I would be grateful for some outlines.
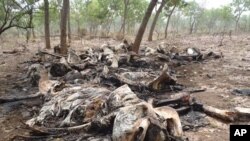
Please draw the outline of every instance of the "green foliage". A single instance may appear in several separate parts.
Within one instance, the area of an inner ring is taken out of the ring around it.
[[[176,13],[173,14],[172,28],[183,30],[184,29],[189,29],[191,24],[194,23],[195,28],[202,32],[209,32],[221,30],[225,28],[232,29],[236,21],[239,20],[239,27],[240,29],[244,27],[250,28],[250,22],[249,15],[246,11],[250,10],[250,0],[233,0],[230,5],[212,9],[204,9],[197,3],[193,1],[187,3],[185,0],[166,0],[166,4],[164,8],[164,12],[160,15],[158,25],[158,31],[166,26],[164,21],[170,13],[174,6],[176,6]],[[88,29],[92,28],[99,29],[108,29],[112,25],[114,30],[119,31],[123,19],[125,6],[124,4],[124,0],[70,0],[70,12],[72,28],[73,33],[77,29],[79,30],[83,28]],[[5,14],[5,8],[11,9],[9,18],[18,15],[13,21],[14,24],[20,26],[25,26],[30,22],[28,13],[33,9],[33,24],[37,31],[43,34],[44,18],[44,7],[43,0],[0,0],[0,27],[4,22]],[[134,26],[142,21],[146,9],[149,3],[149,0],[129,0],[126,21],[127,30],[132,32]],[[52,34],[58,33],[60,28],[60,12],[62,4],[62,0],[49,0],[50,23],[50,27]]]
[[[180,9],[184,8],[189,4],[183,0],[164,0],[167,1],[166,5],[164,7],[164,11],[165,9],[164,13],[167,18],[170,14],[171,12],[171,10],[172,10],[174,6]]]
[[[237,31],[239,27],[239,22],[242,15],[242,14],[248,10],[250,10],[250,0],[233,0],[232,4],[231,2],[231,7],[233,7],[234,11],[234,15],[236,23],[235,30]]]
[[[232,12],[232,8],[229,6],[223,6],[222,8],[218,9],[218,13],[221,20],[225,23],[230,23],[228,22],[232,21],[233,17]]]
[[[231,4],[232,7],[234,7],[234,14],[239,15],[237,14],[242,14],[244,12],[248,10],[250,10],[250,0],[233,0],[233,2]]]
[[[202,13],[204,10],[203,8],[199,6],[199,4],[194,1],[193,1],[189,3],[188,3],[186,7],[184,9],[184,15],[191,17],[196,18],[200,17]]]
[[[77,23],[80,23],[86,27],[91,26],[103,25],[107,25],[116,20],[124,15],[124,4],[123,0],[74,0],[71,5],[71,15],[73,20],[74,18]],[[145,12],[145,10],[148,4],[148,0],[130,0],[128,7],[128,12],[127,19],[128,23],[133,23],[140,22]]]
[[[35,5],[38,0],[0,0],[0,34],[5,31],[13,27],[24,28],[24,29],[31,28],[32,26],[32,18],[31,18],[34,11]]]
[[[59,30],[60,16],[60,2],[59,4],[58,0],[49,0],[49,9],[50,23],[52,23],[51,26],[52,31],[57,30]],[[40,29],[36,31],[42,32],[44,31],[43,29],[45,28],[39,28],[44,26],[44,1],[42,0],[42,1],[40,0],[40,1],[39,5],[38,3],[36,9],[34,13],[34,17],[33,22],[34,26],[38,29]]]
[[[148,5],[149,4],[147,0],[129,0],[131,1],[128,8],[128,21],[132,23],[139,22],[141,21],[145,13],[146,9]],[[124,14],[119,15],[121,16]]]

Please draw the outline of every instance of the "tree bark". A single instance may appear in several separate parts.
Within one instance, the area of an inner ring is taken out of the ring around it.
[[[235,33],[238,33],[239,23],[240,15],[238,18],[237,16],[235,28]]]
[[[166,0],[163,0],[161,3],[161,4],[158,10],[157,11],[152,24],[150,30],[148,38],[148,41],[152,41],[153,34],[157,21],[160,14],[163,8],[166,3]]]
[[[176,7],[176,5],[174,5],[174,6],[170,13],[168,17],[167,24],[165,30],[165,40],[167,37],[168,33],[168,29],[171,17]]]
[[[155,7],[158,0],[151,0],[151,1],[144,16],[143,20],[137,33],[133,46],[132,51],[133,51],[138,54],[139,49],[143,36],[144,33],[149,19],[151,15],[154,8]]]
[[[36,36],[34,28],[32,28],[32,33],[33,39],[36,39]]]
[[[51,48],[50,41],[50,31],[49,27],[50,29],[49,14],[49,4],[48,0],[44,0],[44,5],[45,19],[45,40],[46,48],[49,49]]]
[[[123,22],[120,30],[120,34],[122,30],[122,34],[124,37],[125,33],[125,29],[126,25],[127,14],[128,10],[129,0],[123,0],[124,2],[124,13]]]
[[[70,45],[71,41],[71,27],[70,22],[71,24],[70,20],[71,22],[70,17],[70,4],[69,2],[68,15],[68,41]]]
[[[194,18],[193,20],[191,16],[190,19],[190,27],[189,34],[192,34],[193,32],[196,20]]]
[[[30,34],[30,29],[27,29],[26,32],[26,43],[28,43],[30,39],[31,33]]]
[[[67,54],[68,49],[67,48],[67,24],[69,4],[69,0],[63,0],[63,6],[61,12],[62,12],[61,15],[61,32],[60,39],[61,53],[63,54]]]

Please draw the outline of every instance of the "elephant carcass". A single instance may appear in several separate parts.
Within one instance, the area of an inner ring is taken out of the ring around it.
[[[169,107],[157,108],[153,108],[152,105],[146,102],[143,102],[136,105],[127,106],[120,109],[116,116],[114,123],[112,137],[113,141],[164,141],[168,139],[170,135],[179,138],[182,136],[182,128],[180,120],[177,112],[173,109]]]

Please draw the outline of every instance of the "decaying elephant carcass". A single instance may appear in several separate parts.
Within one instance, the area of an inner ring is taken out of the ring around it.
[[[123,83],[127,84],[131,86],[135,86],[138,87],[138,86],[150,89],[156,91],[163,90],[171,86],[175,85],[177,80],[175,76],[176,75],[170,74],[167,64],[165,64],[162,72],[157,77],[155,74],[148,72],[125,72],[120,74],[116,74],[117,79],[118,79]]]
[[[116,77],[122,82],[129,85],[136,86],[142,86],[146,87],[148,81],[153,80],[155,76],[148,72],[123,72],[125,73],[117,74],[116,73]]]
[[[81,62],[81,58],[77,55],[75,51],[71,49],[69,49],[67,58],[67,62],[70,64],[79,64]]]
[[[127,43],[129,42],[125,39],[124,38],[123,42],[114,48],[116,52],[128,52],[132,50],[132,48],[133,44],[131,43]]]
[[[175,76],[176,75],[171,75],[168,69],[169,69],[167,64],[165,64],[162,71],[160,75],[153,80],[154,81],[149,82],[148,87],[149,87],[154,90],[158,90],[165,89],[166,85],[168,86],[171,85],[175,85],[177,80]]]
[[[154,111],[163,118],[167,120],[167,126],[168,126],[167,128],[170,133],[171,134],[178,137],[181,137],[183,134],[181,123],[179,116],[175,109],[172,108],[167,106],[162,107],[154,108]]]
[[[30,65],[26,74],[25,78],[28,78],[28,80],[32,85],[33,86],[38,86],[39,81],[40,77],[40,70],[42,69],[42,65],[40,64],[32,64],[31,67]]]
[[[113,141],[136,141],[136,140],[140,141],[144,141],[148,127],[149,127],[150,121],[147,117],[148,114],[153,113],[146,105],[136,105],[134,106],[129,106],[121,108],[117,114],[114,123],[113,131],[112,135]],[[155,117],[156,119],[156,115],[151,115]]]
[[[155,54],[156,54],[157,50],[150,47],[146,47],[145,50],[145,56],[149,56]]]
[[[187,48],[186,51],[187,54],[190,55],[197,55],[197,56],[201,54],[202,53],[198,50],[200,49],[194,48]]]
[[[73,126],[72,121],[75,111],[79,108],[84,111],[82,112],[84,123],[88,122],[88,129],[95,128],[95,131],[102,129],[103,128],[107,128],[106,130],[111,130],[108,128],[113,127],[112,136],[113,141],[163,141],[168,139],[168,135],[179,137],[182,135],[182,130],[180,120],[177,112],[173,109],[169,107],[154,108],[151,103],[148,103],[138,98],[135,93],[132,92],[128,85],[123,85],[110,93],[107,89],[94,87],[73,87],[64,89],[56,95],[48,102],[44,104],[38,116],[26,122],[28,125],[32,126],[37,123],[43,124],[47,122],[46,120],[52,117],[59,117],[57,116],[66,117],[63,121],[58,121],[60,126]],[[75,131],[78,127],[72,127]],[[67,113],[65,116],[65,111],[69,111]],[[87,126],[78,126],[81,128]],[[77,115],[78,119],[81,116]],[[70,127],[66,129],[72,129]]]
[[[106,102],[106,106],[104,110],[107,112],[105,113],[110,113],[122,107],[124,107],[134,105],[140,103],[142,100],[137,97],[135,93],[132,92],[128,85],[123,85],[115,90],[111,93],[110,93],[109,97]]]
[[[47,102],[45,103],[44,104],[38,116],[31,119],[31,120],[27,121],[27,124],[31,126],[37,123],[46,123],[46,120],[50,117],[67,117],[62,121],[58,121],[58,124],[60,124],[60,126],[65,126],[70,125],[74,122],[71,121],[72,117],[72,116],[76,110],[78,110],[82,111],[82,117],[84,117],[88,118],[89,119],[93,118],[96,114],[98,112],[98,108],[102,107],[98,104],[101,104],[105,102],[105,98],[108,93],[109,95],[109,90],[105,89],[106,88],[101,88],[85,86],[75,86],[73,87],[66,88],[59,92]],[[84,118],[81,120],[83,121],[85,119]],[[93,108],[93,107],[97,107],[97,108]]]
[[[124,85],[113,92],[113,93],[110,97],[108,102],[110,107],[123,107],[118,110],[115,118],[112,137],[114,141],[163,141],[167,139],[167,132],[173,136],[180,137],[182,136],[182,128],[178,113],[174,109],[169,107],[153,108],[151,104],[141,100],[131,91],[127,85]],[[123,98],[122,92],[123,94],[128,93],[129,96],[130,94],[130,98]],[[133,100],[133,103],[129,102],[129,101]],[[155,134],[150,134],[153,132]]]
[[[131,90],[127,85],[123,85],[111,93],[106,103],[107,105],[108,113],[116,111],[116,114],[114,122],[113,131],[112,135],[113,141],[162,141],[166,140],[167,136],[168,135],[164,132],[169,130],[169,134],[178,137],[182,137],[182,129],[181,124],[178,113],[173,109],[169,107],[155,108],[152,107],[152,104],[146,102],[138,98]],[[150,134],[154,131],[154,135]]]
[[[165,107],[161,109],[155,109],[149,104],[145,102],[143,102],[136,105],[124,107],[120,109],[116,116],[114,123],[113,129],[113,133],[112,135],[113,141],[164,141],[168,139],[168,135],[174,136],[178,138],[182,136],[182,129],[180,120],[178,115],[176,111],[173,109],[169,107]]]
[[[50,76],[57,77],[61,77],[68,73],[71,69],[65,61],[66,61],[65,58],[63,58],[60,60],[64,63],[52,63],[50,66],[49,73],[52,75]]]

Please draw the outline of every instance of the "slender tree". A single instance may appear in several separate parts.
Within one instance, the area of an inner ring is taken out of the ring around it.
[[[49,13],[49,4],[48,0],[44,0],[44,10],[45,16],[44,14],[45,18],[45,24],[44,22],[45,26],[44,25],[45,32],[45,40],[46,48],[49,49],[51,48],[50,41],[50,28]]]
[[[70,22],[71,24],[70,20],[71,22],[70,15],[70,4],[69,2],[68,15],[68,42],[71,43],[71,27]]]
[[[175,4],[171,10],[169,14],[168,16],[167,14],[167,23],[165,29],[165,40],[167,38],[168,30],[169,25],[171,17],[177,5]]]
[[[124,12],[122,25],[120,31],[121,32],[122,32],[123,37],[125,35],[125,31],[126,23],[128,12],[128,8],[130,0],[123,0],[124,4]]]
[[[151,0],[151,2],[150,2],[145,14],[142,22],[136,36],[133,46],[132,51],[133,51],[138,54],[139,49],[144,33],[148,22],[150,17],[151,17],[152,12],[157,3],[158,0]]]
[[[193,1],[192,2],[188,2],[190,3],[186,6],[188,7],[185,7],[184,12],[185,10],[184,14],[189,17],[189,34],[191,34],[195,31],[197,31],[194,29],[197,29],[199,21],[202,16],[204,9],[200,6],[199,5],[197,2]]]
[[[162,11],[163,8],[166,3],[166,0],[162,0],[161,4],[155,15],[153,22],[151,26],[148,38],[148,41],[152,41],[153,34],[157,21],[159,16]]]
[[[67,48],[67,23],[69,8],[69,0],[63,0],[63,6],[61,12],[62,12],[61,15],[61,32],[60,39],[61,53],[63,54],[67,54],[68,49]]]

